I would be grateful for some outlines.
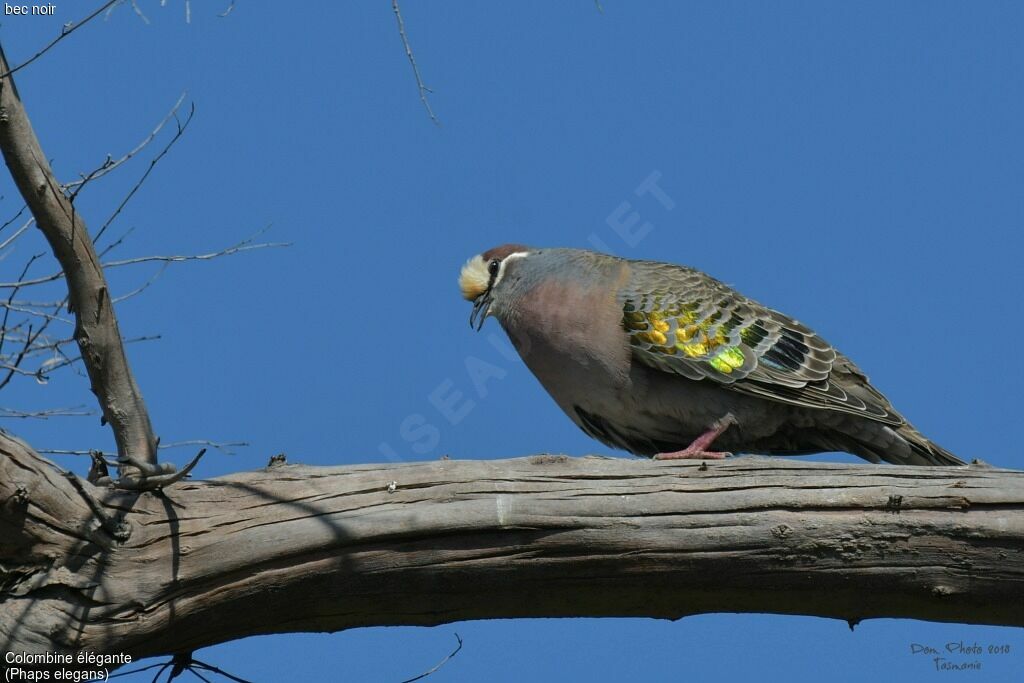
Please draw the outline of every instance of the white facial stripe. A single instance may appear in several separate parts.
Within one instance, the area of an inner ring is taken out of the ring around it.
[[[505,272],[505,270],[509,262],[513,260],[527,257],[530,254],[527,252],[513,252],[504,258],[500,263],[498,273],[492,285],[492,288],[497,286],[501,280]]]

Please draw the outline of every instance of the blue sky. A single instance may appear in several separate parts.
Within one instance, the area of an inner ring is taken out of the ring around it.
[[[125,7],[75,34],[17,76],[20,90],[57,174],[68,180],[141,141],[185,89],[198,110],[192,126],[110,230],[115,237],[134,227],[119,255],[212,252],[272,224],[265,238],[294,246],[170,269],[144,294],[118,309],[125,336],[161,334],[162,340],[131,346],[129,355],[163,441],[198,438],[251,442],[234,456],[212,454],[196,470],[202,478],[265,465],[269,454],[285,451],[291,461],[328,465],[403,459],[508,457],[538,452],[607,453],[570,424],[521,363],[504,358],[488,338],[501,332],[492,320],[479,335],[471,333],[455,279],[465,258],[503,242],[586,247],[601,243],[623,256],[686,262],[809,324],[854,359],[919,429],[960,456],[1019,467],[1013,448],[1022,372],[1010,345],[1021,338],[1020,226],[1024,223],[1024,6],[1014,2],[729,2],[595,3],[414,3],[402,6],[407,30],[441,126],[432,125],[421,105],[388,3],[239,3],[226,19],[217,16],[229,3],[194,3],[189,24],[180,1],[139,0],[149,25]],[[843,621],[764,615],[706,615],[673,623],[648,620],[520,620],[255,638],[203,650],[196,656],[253,680],[401,680],[433,666],[462,635],[466,647],[431,680],[608,680],[629,676],[660,681],[785,676],[791,680],[940,679],[928,658],[910,655],[911,643],[1011,644],[1013,655],[985,658],[975,680],[1008,681],[1024,664],[1021,630],[890,620],[864,621],[852,634]],[[20,63],[92,4],[62,1],[54,18],[0,16],[0,37],[11,61]],[[94,417],[37,423],[2,421],[38,448],[111,448],[111,438]],[[91,403],[85,380],[67,372],[43,387],[23,382],[5,388],[1,404],[26,409]],[[95,230],[145,168],[144,158],[88,189],[77,204]],[[506,374],[477,397],[464,365],[469,355],[495,363]],[[460,390],[472,404],[457,425],[446,420],[429,397]],[[437,444],[403,440],[402,423],[414,414],[436,429]],[[146,280],[155,268],[139,265],[112,273],[113,287],[125,293]],[[648,227],[640,240],[625,240],[609,223],[635,212]],[[25,242],[0,268],[7,281],[42,241]],[[672,206],[634,190],[655,173]],[[19,208],[7,177],[0,179],[2,220]],[[181,464],[192,451],[166,454]]]

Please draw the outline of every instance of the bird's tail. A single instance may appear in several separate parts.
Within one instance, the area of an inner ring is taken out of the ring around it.
[[[921,434],[908,423],[895,431],[908,443],[914,456],[924,462],[913,462],[908,464],[915,464],[949,466],[967,465],[967,463],[957,457],[949,451],[936,444]]]
[[[882,427],[882,431],[893,437],[889,439],[872,439],[870,443],[858,439],[858,448],[855,452],[875,462],[883,461],[901,465],[932,466],[951,466],[966,465],[966,463],[947,450],[928,439],[907,422],[898,427]]]

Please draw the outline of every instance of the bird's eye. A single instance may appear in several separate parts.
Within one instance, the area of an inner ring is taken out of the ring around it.
[[[488,267],[489,274],[494,277],[498,272],[500,263],[498,259],[494,259],[489,262]]]

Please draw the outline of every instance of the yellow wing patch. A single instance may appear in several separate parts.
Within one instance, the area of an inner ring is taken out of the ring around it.
[[[728,324],[719,324],[723,314],[718,310],[698,321],[700,305],[674,302],[661,308],[656,298],[653,310],[646,311],[640,310],[631,302],[624,303],[623,327],[630,337],[630,343],[646,352],[668,356],[682,356],[698,361],[705,361],[717,372],[728,375],[743,367],[747,360],[744,350],[730,341],[728,333],[731,328]]]

